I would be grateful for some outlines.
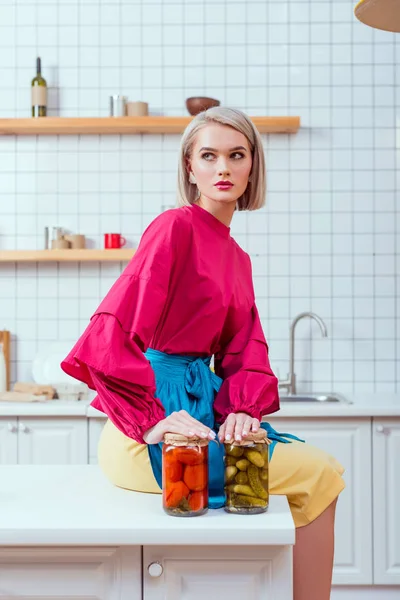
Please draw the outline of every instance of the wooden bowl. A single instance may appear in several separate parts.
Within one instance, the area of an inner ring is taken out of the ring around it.
[[[220,101],[212,98],[206,97],[191,97],[186,99],[186,106],[189,113],[194,116],[201,112],[213,107],[220,105]]]

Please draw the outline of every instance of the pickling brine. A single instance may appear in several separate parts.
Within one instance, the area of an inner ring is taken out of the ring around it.
[[[208,441],[200,438],[189,438],[176,434],[166,434],[164,438],[162,461],[163,507],[166,513],[173,516],[191,517],[203,515],[208,509]]]
[[[227,512],[241,514],[255,514],[267,511],[269,500],[269,471],[268,442],[265,430],[261,429],[256,433],[251,433],[240,442],[234,441],[230,443],[225,442],[225,483],[226,503],[224,508]]]

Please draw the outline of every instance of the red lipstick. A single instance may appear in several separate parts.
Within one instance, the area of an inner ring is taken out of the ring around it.
[[[233,183],[228,180],[223,181],[221,180],[215,184],[215,188],[216,187],[222,191],[231,189],[232,186],[233,188]]]

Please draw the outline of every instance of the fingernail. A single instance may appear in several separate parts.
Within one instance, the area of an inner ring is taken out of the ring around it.
[[[210,438],[213,439],[217,436],[216,435],[214,432],[210,432],[209,435]]]
[[[230,440],[231,439],[231,435],[229,434],[226,435],[226,440]]]
[[[242,435],[245,436],[249,433],[245,430],[243,430]]]
[[[241,441],[241,436],[240,435],[236,435],[236,441]]]
[[[207,438],[207,434],[205,432],[201,432],[201,437],[205,438],[206,436]]]
[[[188,435],[190,436],[194,436],[194,432],[190,431],[188,431]]]

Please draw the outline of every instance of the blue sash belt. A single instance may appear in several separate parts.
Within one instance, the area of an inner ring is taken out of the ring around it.
[[[210,368],[211,357],[199,358],[199,357],[165,353],[149,348],[145,354],[150,362],[155,374],[156,384],[156,394],[163,404],[167,416],[176,411],[185,410],[193,417],[217,433],[219,425],[215,423],[213,407],[215,395],[219,390],[223,380],[214,373]],[[219,508],[223,506],[225,501],[224,486],[224,467],[223,463],[224,445],[217,441],[209,443],[209,508]],[[150,460],[154,475],[160,488],[162,487],[162,443],[148,445]],[[273,441],[269,447],[269,457],[271,458],[277,442],[290,443],[290,439],[301,441],[295,436],[285,433],[278,433],[267,423],[262,423],[261,427],[267,431],[268,438]]]

